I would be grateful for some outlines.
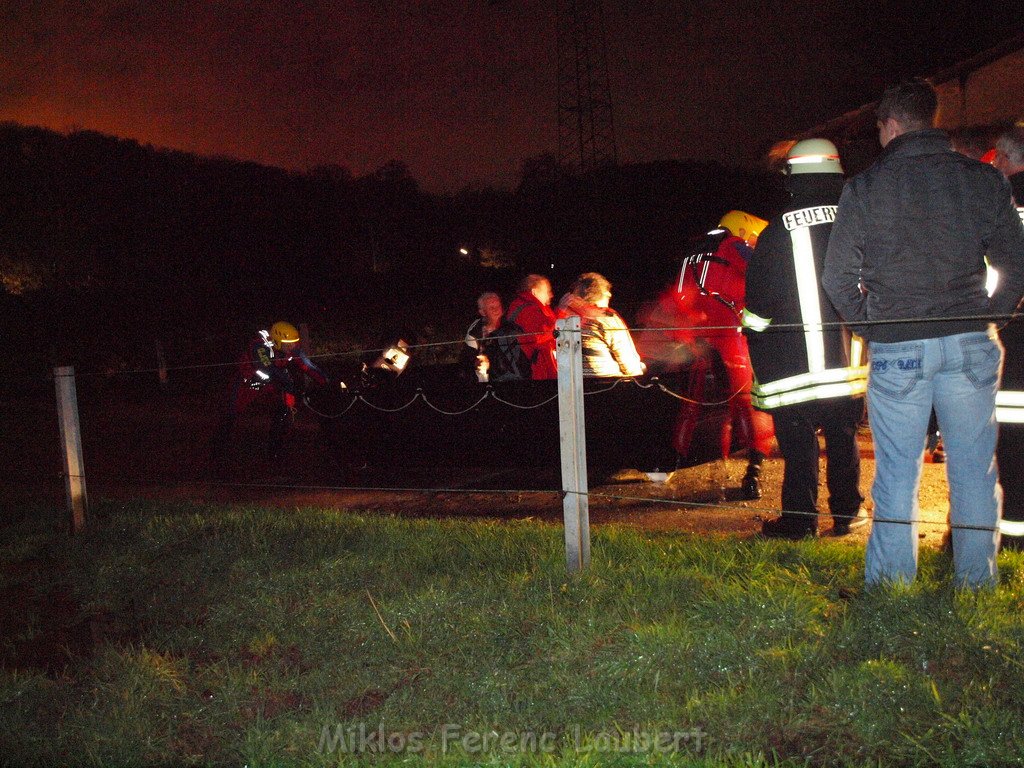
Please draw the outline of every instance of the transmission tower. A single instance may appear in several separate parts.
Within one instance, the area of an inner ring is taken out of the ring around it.
[[[557,18],[558,78],[558,159],[560,163],[577,167],[584,173],[605,165],[615,165],[617,157],[608,69],[604,20],[601,0],[556,0]]]

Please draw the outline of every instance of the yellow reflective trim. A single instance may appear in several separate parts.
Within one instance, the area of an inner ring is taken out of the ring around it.
[[[1024,423],[1024,391],[1010,390],[1001,390],[996,393],[996,422],[1009,424],[1016,423]]]
[[[1024,536],[1024,521],[1009,520],[1001,519],[999,525],[999,530],[1002,535],[1015,536],[1015,537]]]
[[[771,324],[771,318],[763,318],[755,314],[744,308],[741,313],[741,319],[743,327],[749,328],[754,331],[760,332],[766,329]]]
[[[866,392],[867,381],[854,381],[820,385],[792,391],[765,396],[756,389],[752,392],[752,402],[757,407],[766,410],[813,401],[861,395]]]
[[[1006,408],[997,406],[995,414],[998,423],[1007,424],[1013,424],[1024,423],[1024,408]]]
[[[1006,390],[1001,390],[996,393],[996,397],[995,401],[997,406],[1018,407],[1024,407],[1024,391]]]
[[[804,331],[804,338],[809,372],[820,372],[826,370],[824,337],[819,293],[820,285],[817,275],[810,232],[808,226],[791,230],[794,269],[797,285],[797,291]]]
[[[849,362],[852,367],[865,367],[864,358],[864,345],[863,340],[858,334],[851,334],[850,353],[850,358]]]
[[[868,372],[866,366],[854,366],[856,367],[836,368],[818,372],[801,374],[770,382],[760,386],[762,394],[769,395],[821,384],[828,384],[836,382],[866,380]]]

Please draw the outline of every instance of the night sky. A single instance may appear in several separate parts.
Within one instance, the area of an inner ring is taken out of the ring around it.
[[[0,13],[0,119],[61,130],[88,129],[206,155],[225,155],[298,170],[334,162],[362,175],[393,159],[403,160],[427,190],[452,191],[469,184],[515,185],[522,159],[557,148],[555,0],[375,0],[323,1],[26,0],[6,3]],[[619,160],[703,159],[754,165],[773,142],[877,97],[879,88],[898,74],[933,69],[1021,31],[1021,11],[1002,8],[1000,3],[920,4],[898,0],[794,0],[765,15],[766,4],[731,0],[705,4],[659,0],[604,0]]]

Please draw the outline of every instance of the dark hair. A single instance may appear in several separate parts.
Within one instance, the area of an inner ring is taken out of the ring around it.
[[[875,112],[879,121],[884,122],[890,118],[894,119],[907,131],[917,130],[933,127],[938,105],[937,95],[932,85],[922,78],[916,78],[905,81],[886,89]]]
[[[573,283],[570,289],[571,293],[588,302],[595,303],[601,299],[606,293],[611,294],[611,284],[605,277],[598,273],[594,272],[580,274]]]

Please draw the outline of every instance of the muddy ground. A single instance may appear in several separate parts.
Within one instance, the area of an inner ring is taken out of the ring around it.
[[[425,456],[419,460],[388,463],[385,456],[372,465],[341,455],[326,444],[320,422],[309,412],[300,413],[281,462],[269,463],[263,456],[268,415],[257,409],[243,415],[235,432],[231,454],[218,474],[209,465],[207,443],[219,417],[213,399],[205,395],[150,392],[131,395],[94,388],[78,397],[88,492],[91,499],[145,498],[270,505],[288,508],[310,505],[413,516],[527,518],[558,524],[562,518],[559,466],[519,469],[513,456],[502,466],[477,467]],[[616,475],[604,473],[590,477],[590,516],[594,524],[617,523],[648,529],[748,536],[759,530],[759,518],[772,516],[780,507],[782,461],[774,454],[764,468],[762,500],[740,500],[737,487],[746,463],[740,454],[725,462],[712,462],[670,472],[666,482],[648,482],[643,471],[668,471],[673,467],[631,467]],[[0,403],[0,457],[6,470],[0,487],[3,516],[18,516],[28,501],[65,502],[56,402],[44,393],[34,397],[9,398]],[[941,543],[948,506],[944,464],[925,464],[921,495],[922,516],[931,524],[921,526],[922,544]],[[866,429],[860,437],[864,491],[871,510],[870,490],[874,469],[870,435]],[[852,542],[864,542],[867,528],[845,537]],[[820,509],[828,510],[823,471]],[[826,535],[832,524],[826,513],[819,526]]]

